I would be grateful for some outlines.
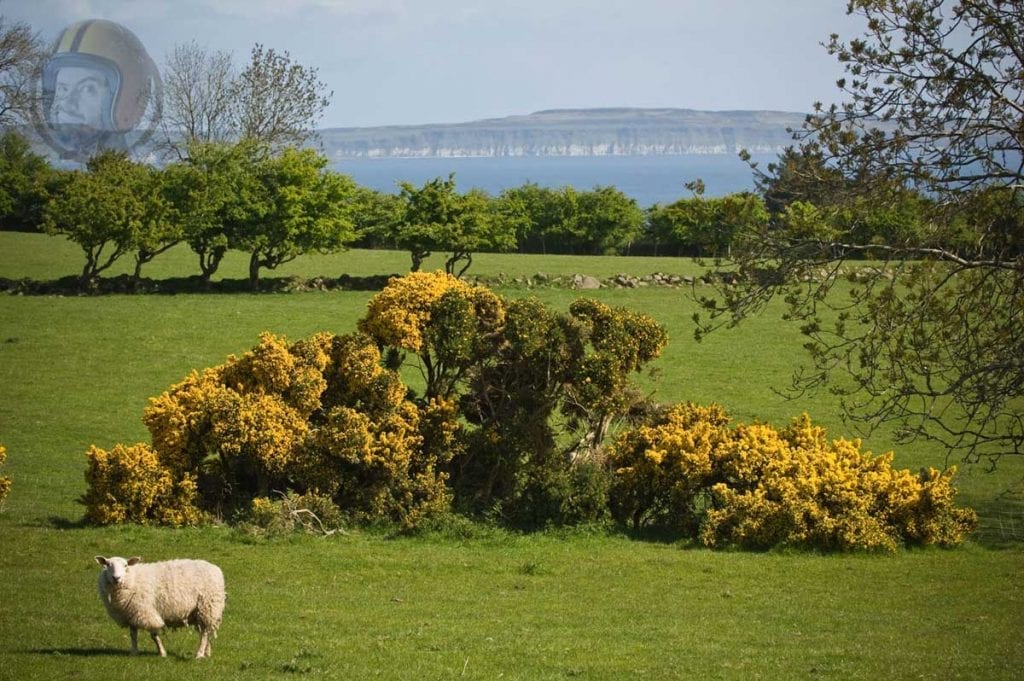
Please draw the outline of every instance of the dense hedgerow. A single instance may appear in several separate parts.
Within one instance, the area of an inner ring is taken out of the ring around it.
[[[12,483],[11,477],[6,476],[0,476],[0,509],[2,509],[5,500],[10,490]],[[2,445],[0,445],[0,465],[3,465],[6,460],[7,456],[6,448]]]
[[[651,423],[620,434],[609,458],[616,474],[610,501],[617,517],[638,526],[658,524],[685,531],[709,546],[736,546],[759,549],[783,545],[830,550],[892,550],[906,545],[956,545],[977,525],[974,511],[954,506],[953,469],[943,472],[927,468],[917,475],[892,468],[892,453],[876,456],[860,451],[860,440],[827,440],[825,430],[812,424],[806,413],[781,431],[765,424],[729,426],[729,418],[720,407],[683,404],[667,410]]]

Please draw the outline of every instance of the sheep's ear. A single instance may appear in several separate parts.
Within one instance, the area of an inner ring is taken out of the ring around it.
[[[129,566],[137,564],[142,562],[142,561],[141,557],[136,556],[128,559],[127,564]]]
[[[107,566],[107,560],[105,557],[101,556],[95,556],[95,559],[97,563],[103,566]]]

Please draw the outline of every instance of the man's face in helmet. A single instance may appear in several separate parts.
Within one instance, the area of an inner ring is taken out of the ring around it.
[[[97,131],[109,129],[109,125],[104,121],[104,112],[109,112],[114,94],[104,74],[100,70],[79,66],[65,66],[58,71],[54,87],[54,97],[49,117],[54,126],[77,126],[83,131]]]

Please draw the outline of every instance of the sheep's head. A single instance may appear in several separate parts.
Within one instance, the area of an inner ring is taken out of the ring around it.
[[[95,556],[97,563],[103,566],[102,577],[108,585],[116,585],[122,582],[127,574],[128,567],[141,562],[141,558],[135,557],[127,559],[120,557],[116,557],[106,558],[102,556]]]

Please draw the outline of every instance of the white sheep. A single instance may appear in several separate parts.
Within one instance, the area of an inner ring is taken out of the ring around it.
[[[202,560],[177,560],[149,563],[143,563],[139,557],[129,558],[96,556],[96,562],[103,566],[98,579],[99,594],[111,618],[121,627],[130,627],[132,654],[138,654],[137,634],[139,629],[148,630],[162,658],[167,656],[158,633],[165,627],[195,626],[202,635],[196,658],[210,657],[211,651],[210,642],[221,622],[225,601],[224,573],[217,566]]]

